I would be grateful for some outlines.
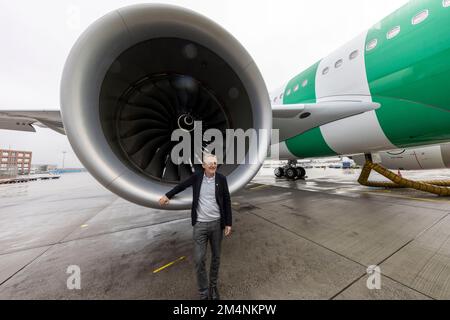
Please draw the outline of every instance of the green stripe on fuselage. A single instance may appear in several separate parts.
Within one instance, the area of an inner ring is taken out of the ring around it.
[[[439,109],[428,106],[422,104],[409,101],[399,101],[395,99],[383,97],[377,97],[373,100],[384,106],[377,110],[377,115],[386,135],[399,147],[409,147],[426,144],[447,142],[450,138],[450,114]]]
[[[316,101],[315,90],[315,78],[317,69],[320,62],[319,61],[313,65],[299,74],[289,81],[284,91],[283,100],[283,104],[308,103],[313,103]],[[308,83],[303,87],[302,85],[306,79]],[[296,86],[298,87],[297,91],[295,91]],[[287,94],[290,89],[291,93]]]
[[[373,101],[378,102],[382,105],[376,112],[380,124],[385,134],[392,143],[399,147],[407,147],[416,145],[438,143],[450,140],[450,7],[444,8],[441,0],[415,1],[410,2],[383,20],[368,32],[366,43],[376,38],[378,42],[374,49],[365,53],[366,72]],[[428,9],[428,18],[415,26],[411,22],[413,17],[422,11]],[[389,40],[385,37],[388,31],[400,25],[400,33],[395,37]]]
[[[320,61],[319,61],[289,81],[285,89],[283,97],[283,104],[310,103],[316,103],[315,86],[315,82],[316,72]],[[286,145],[290,152],[297,157],[302,158],[324,156],[331,156],[336,154],[326,143],[320,131],[320,128],[314,128],[300,135],[286,140]],[[305,80],[307,80],[307,84],[303,86]],[[298,84],[298,90],[294,90]],[[290,89],[290,95],[288,93]]]
[[[304,133],[292,138],[286,140],[286,145],[290,152],[299,158],[303,158],[329,156],[336,155],[336,153],[328,147],[321,133],[320,128],[314,128]]]

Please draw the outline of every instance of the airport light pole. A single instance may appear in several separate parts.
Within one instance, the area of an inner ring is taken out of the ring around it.
[[[64,169],[65,155],[67,152],[68,151],[62,151],[63,156],[62,161],[62,169]]]

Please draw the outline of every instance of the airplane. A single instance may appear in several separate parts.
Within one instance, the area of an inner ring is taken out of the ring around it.
[[[170,137],[174,129],[189,129],[195,121],[202,121],[205,128],[216,128],[223,132],[228,129],[257,129],[257,136],[250,139],[246,151],[247,163],[221,165],[218,170],[227,176],[230,192],[235,193],[256,175],[269,150],[278,150],[279,159],[290,160],[286,168],[278,168],[278,174],[293,178],[305,176],[305,169],[295,164],[298,159],[346,155],[365,163],[359,182],[370,186],[367,177],[371,169],[382,172],[399,186],[415,186],[409,181],[392,175],[381,166],[406,169],[450,167],[450,84],[450,0],[413,0],[397,10],[291,79],[281,87],[269,93],[254,61],[240,43],[229,33],[210,19],[190,10],[171,5],[141,4],[117,9],[94,22],[75,43],[66,61],[62,77],[60,94],[61,110],[34,111],[0,110],[0,129],[35,131],[33,125],[43,126],[65,134],[83,165],[105,187],[125,199],[143,206],[157,208],[159,197],[199,168],[193,161],[175,166],[169,156],[174,144]],[[191,205],[191,190],[187,190],[170,203],[167,209],[186,209]],[[425,184],[421,190],[432,189],[438,194],[450,194],[445,186],[432,186]],[[272,139],[271,129],[278,129],[279,139]],[[257,152],[250,152],[250,145],[258,145]]]

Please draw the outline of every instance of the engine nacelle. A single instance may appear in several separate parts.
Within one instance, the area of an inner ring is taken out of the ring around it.
[[[396,170],[414,170],[433,169],[450,168],[450,144],[445,144],[405,149],[394,150],[372,154],[373,161],[379,163],[386,168]],[[352,157],[358,165],[364,165],[365,159],[364,155],[356,155]]]
[[[177,183],[192,174],[199,167],[193,162],[176,165],[170,161],[170,153],[175,143],[171,139],[171,133],[176,129],[192,130],[193,121],[202,121],[204,128],[216,128],[222,132],[228,129],[256,129],[257,134],[246,147],[247,164],[223,164],[217,170],[227,176],[230,192],[238,190],[254,177],[261,165],[269,146],[272,117],[269,97],[263,78],[251,57],[235,38],[214,22],[194,12],[174,6],[146,4],[126,7],[109,13],[92,24],[78,39],[71,51],[64,68],[61,84],[61,111],[66,133],[75,152],[82,163],[97,180],[114,193],[132,202],[149,207],[157,207],[159,198]],[[172,200],[169,209],[181,209],[191,206],[191,191],[186,191]],[[251,144],[258,144],[257,148],[251,148]]]

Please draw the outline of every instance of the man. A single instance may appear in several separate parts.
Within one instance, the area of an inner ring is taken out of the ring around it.
[[[191,214],[193,228],[194,250],[194,258],[200,299],[205,300],[209,299],[216,300],[220,300],[217,284],[220,261],[221,244],[223,231],[224,229],[225,237],[231,235],[232,217],[230,196],[227,183],[226,177],[221,174],[216,172],[217,168],[217,157],[211,154],[205,154],[203,158],[203,172],[199,172],[195,173],[185,181],[176,186],[160,198],[159,202],[161,206],[167,205],[172,197],[190,186],[193,188],[193,198]],[[208,288],[208,279],[205,267],[205,263],[207,246],[208,240],[210,244],[212,253]]]

